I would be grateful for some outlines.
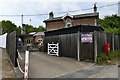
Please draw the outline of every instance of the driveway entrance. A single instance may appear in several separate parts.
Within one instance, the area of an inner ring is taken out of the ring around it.
[[[79,62],[74,59],[70,58],[62,57],[51,56],[46,54],[47,53],[37,52],[30,52],[30,59],[29,74],[29,78],[53,78],[68,74],[69,74],[76,71],[80,70],[84,68],[86,68],[90,66],[94,65],[94,63],[86,62]]]

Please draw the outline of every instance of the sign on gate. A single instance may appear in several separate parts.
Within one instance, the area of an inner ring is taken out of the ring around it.
[[[55,55],[59,56],[59,43],[55,44],[49,44],[48,42],[48,54],[51,55]]]

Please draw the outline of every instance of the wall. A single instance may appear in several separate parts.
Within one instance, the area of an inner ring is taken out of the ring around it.
[[[87,18],[75,19],[73,21],[73,26],[80,25],[81,24],[86,25],[90,25],[94,26],[95,24],[95,19],[97,18],[92,17],[91,18]]]
[[[53,22],[48,22],[46,23],[47,31],[58,29],[63,28],[65,27],[65,23],[62,21],[55,21]]]
[[[72,25],[74,26],[82,24],[85,25],[95,25],[95,21],[96,17],[88,17],[86,18],[82,18],[76,19],[72,19]],[[62,28],[65,28],[65,23],[62,19],[61,21],[56,21],[46,22],[46,25],[47,31],[54,30]]]

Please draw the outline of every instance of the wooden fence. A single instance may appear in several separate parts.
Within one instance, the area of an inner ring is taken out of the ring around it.
[[[108,33],[100,32],[96,32],[97,40],[97,52],[98,54],[104,51],[104,46],[103,48],[104,44],[108,43],[109,45],[110,43],[110,50],[112,51],[116,50],[120,50],[120,35],[116,35]]]
[[[76,47],[77,43],[77,34],[76,33],[74,34],[61,35],[57,36],[45,37],[44,42],[44,48],[45,50],[43,51],[47,52],[47,43],[51,43],[54,42],[55,43],[59,43],[59,50],[60,48],[59,52],[59,56],[63,56],[76,58],[77,57],[76,52],[77,54],[77,45]]]
[[[17,60],[18,54],[17,56],[17,51],[16,38],[16,32],[14,31],[15,32],[11,32],[11,33],[7,35],[7,42],[6,40],[7,44],[6,46],[7,52],[8,54],[12,63],[14,67],[15,67],[19,66],[17,64]]]
[[[120,50],[120,35],[115,35],[107,33],[101,32],[87,32],[81,33],[77,32],[79,33],[64,34],[60,35],[49,36],[45,37],[44,42],[44,51],[47,52],[47,43],[59,43],[59,55],[62,56],[75,58],[79,60],[89,60],[95,62],[96,60],[97,55],[101,54],[100,53],[104,52],[104,45],[107,43],[111,44],[110,45],[110,50]],[[92,42],[83,43],[81,40],[81,35],[83,34],[92,34]]]

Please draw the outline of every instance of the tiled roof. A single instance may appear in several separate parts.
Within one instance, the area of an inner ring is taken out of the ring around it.
[[[88,14],[84,14],[72,15],[73,17],[73,19],[78,18],[88,17],[92,17],[99,16],[99,13],[86,13]],[[47,22],[52,21],[62,20],[63,16],[59,17],[55,17],[51,19],[44,20],[43,22]]]

